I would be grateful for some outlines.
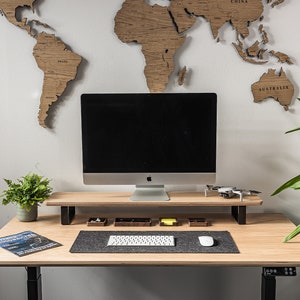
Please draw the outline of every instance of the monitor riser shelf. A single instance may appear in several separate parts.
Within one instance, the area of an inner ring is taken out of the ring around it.
[[[56,206],[61,207],[61,225],[70,225],[75,215],[75,208],[80,207],[125,208],[131,207],[135,208],[140,207],[140,208],[179,207],[231,207],[231,214],[236,220],[238,224],[246,224],[246,210],[248,206],[260,206],[263,202],[259,196],[245,196],[242,202],[239,198],[224,199],[214,192],[210,193],[206,198],[203,192],[169,192],[170,200],[168,201],[129,201],[130,193],[115,192],[111,193],[103,192],[57,192],[52,194],[50,198],[44,202],[48,206]]]

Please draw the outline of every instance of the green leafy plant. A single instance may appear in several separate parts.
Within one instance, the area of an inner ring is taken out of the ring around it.
[[[3,197],[2,204],[5,205],[12,203],[20,205],[20,207],[25,209],[29,211],[33,205],[38,205],[48,198],[52,192],[52,188],[50,186],[50,180],[39,175],[33,173],[29,173],[22,177],[15,182],[8,179],[4,179],[4,180],[8,186],[8,189],[3,191],[3,192],[0,196]]]
[[[288,188],[291,188],[296,190],[300,189],[300,175],[297,175],[283,184],[276,190],[273,192],[271,196],[277,195],[279,193]],[[300,233],[300,225],[298,225],[286,238],[285,236],[284,242],[286,242],[290,240],[296,236]],[[287,133],[285,134],[290,133],[297,131],[300,131],[300,127],[299,127],[286,132]],[[300,98],[297,99],[300,100]]]
[[[292,188],[296,190],[299,189],[300,189],[300,175],[298,175],[293,178],[289,180],[282,185],[275,191],[272,193],[272,197],[273,196],[288,188]]]

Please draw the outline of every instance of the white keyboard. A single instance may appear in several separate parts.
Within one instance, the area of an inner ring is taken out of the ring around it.
[[[110,235],[108,241],[107,246],[175,246],[175,241],[174,236],[164,235]]]

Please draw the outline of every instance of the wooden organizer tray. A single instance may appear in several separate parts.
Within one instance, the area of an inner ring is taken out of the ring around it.
[[[149,218],[116,218],[114,224],[116,226],[143,226],[141,227],[147,226],[151,226],[151,219]]]

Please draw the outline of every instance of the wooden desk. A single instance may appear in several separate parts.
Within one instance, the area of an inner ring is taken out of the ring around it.
[[[15,218],[0,230],[0,237],[28,230],[30,230],[61,243],[63,246],[22,257],[18,257],[4,249],[0,249],[0,266],[26,266],[28,271],[28,300],[41,300],[40,267],[45,266],[134,266],[138,265],[149,266],[157,265],[172,266],[254,266],[263,267],[262,286],[262,300],[275,300],[275,276],[270,276],[265,268],[270,266],[274,269],[281,267],[293,267],[300,266],[300,236],[287,243],[282,243],[283,238],[295,227],[283,214],[247,214],[247,224],[241,226],[236,223],[230,215],[226,214],[206,214],[212,225],[204,230],[229,230],[240,252],[239,254],[163,254],[110,254],[106,253],[86,254],[73,254],[69,251],[80,230],[115,230],[119,231],[140,230],[199,230],[199,228],[190,227],[186,224],[175,228],[169,228],[157,226],[147,228],[135,227],[115,227],[111,225],[104,227],[86,227],[87,216],[76,216],[71,226],[60,225],[60,217],[56,215],[44,215],[39,217],[37,222],[21,223]]]

